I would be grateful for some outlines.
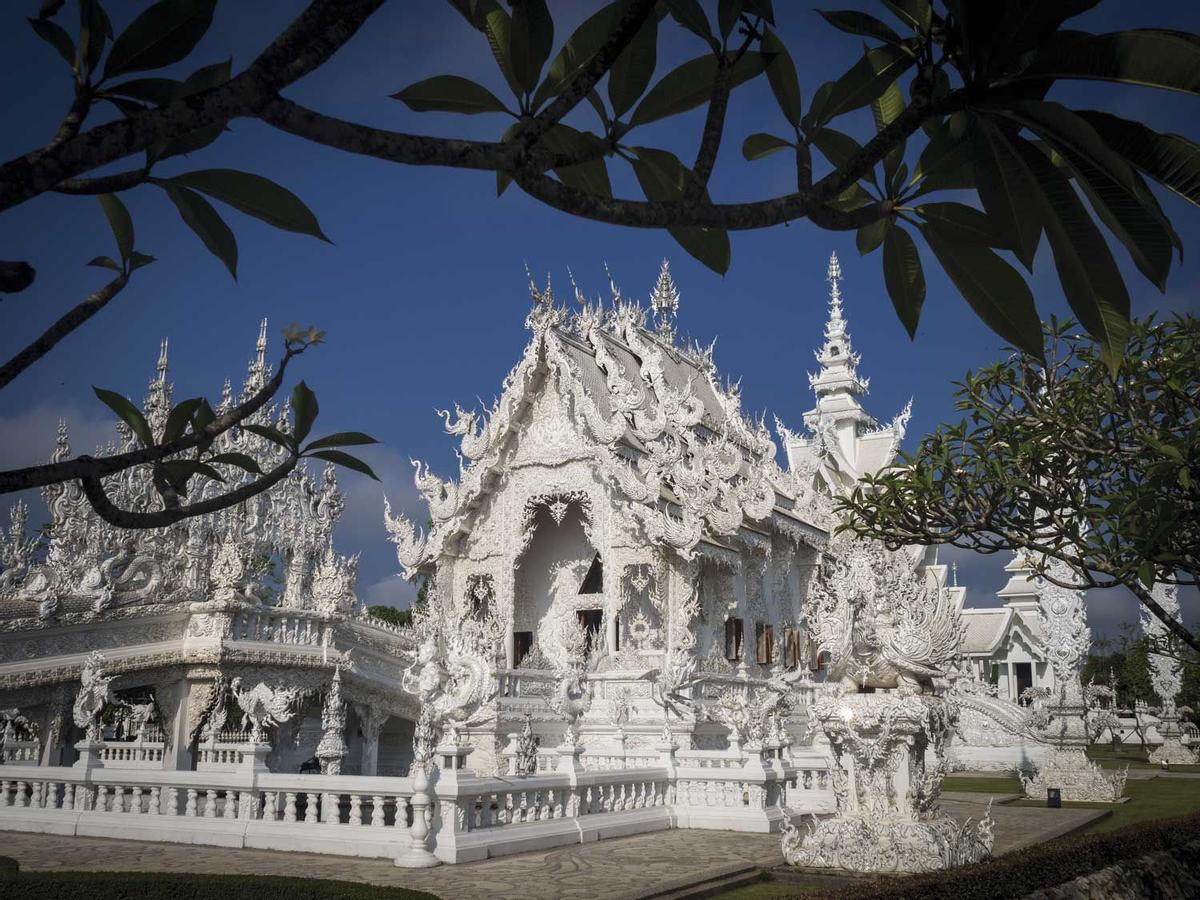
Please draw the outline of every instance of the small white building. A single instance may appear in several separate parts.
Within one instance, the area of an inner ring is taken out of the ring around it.
[[[1052,688],[1055,681],[1052,667],[1048,663],[1038,611],[1038,588],[1034,571],[1022,555],[1016,555],[1004,569],[1010,574],[1009,582],[996,594],[1004,603],[999,607],[962,609],[963,635],[960,651],[978,680],[996,685],[999,699],[1020,702],[1023,691],[1032,688]]]

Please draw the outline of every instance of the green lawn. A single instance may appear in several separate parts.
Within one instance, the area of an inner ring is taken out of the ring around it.
[[[1157,777],[1149,779],[1127,782],[1124,796],[1130,798],[1127,803],[1117,804],[1077,803],[1063,802],[1065,807],[1110,809],[1113,814],[1089,826],[1085,832],[1100,832],[1114,830],[1129,825],[1190,814],[1200,811],[1200,779],[1181,779]],[[1035,806],[1045,805],[1043,800],[1019,800],[1010,805]]]
[[[943,786],[944,791],[987,793],[995,795],[1002,795],[1023,794],[1023,785],[1017,777],[961,777],[951,776],[944,779]]]
[[[1122,746],[1114,753],[1110,746],[1104,745],[1093,745],[1087,749],[1087,755],[1105,768],[1113,769],[1128,766],[1135,769],[1143,768],[1160,769],[1159,765],[1149,761],[1148,754],[1137,748]],[[1200,765],[1171,766],[1171,771],[1200,773]]]

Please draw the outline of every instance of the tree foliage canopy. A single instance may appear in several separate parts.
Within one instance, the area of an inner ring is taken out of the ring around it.
[[[1200,577],[1200,318],[1182,315],[1165,321],[1135,321],[1114,377],[1095,345],[1072,321],[1048,325],[1046,364],[1020,353],[966,376],[956,389],[956,406],[965,416],[959,423],[940,426],[894,466],[868,479],[840,504],[848,514],[847,529],[884,539],[890,545],[947,544],[988,553],[1004,550],[1029,551],[1035,558],[1058,559],[1069,565],[1076,579],[1069,587],[1128,587],[1171,628],[1173,634],[1197,650],[1197,637],[1164,613],[1150,594],[1155,582],[1196,586]]]

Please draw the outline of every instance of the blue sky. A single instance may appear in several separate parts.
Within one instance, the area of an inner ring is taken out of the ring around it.
[[[0,395],[0,466],[31,464],[49,454],[58,417],[70,419],[79,452],[108,437],[109,419],[89,388],[93,383],[141,398],[161,337],[169,337],[177,396],[218,395],[224,377],[242,378],[260,317],[269,317],[275,353],[279,328],[292,320],[326,329],[329,343],[302,358],[295,371],[317,391],[323,409],[317,431],[364,429],[384,443],[363,453],[377,467],[389,496],[414,509],[409,456],[426,459],[445,476],[457,470],[450,438],[443,434],[434,408],[491,400],[525,342],[526,264],[541,282],[548,272],[566,300],[569,269],[587,294],[606,293],[605,263],[626,294],[645,297],[665,255],[682,294],[680,329],[717,344],[718,365],[742,381],[746,409],[773,412],[794,428],[813,399],[806,384],[825,314],[825,263],[832,249],[842,258],[847,312],[864,374],[872,378],[868,409],[885,419],[915,397],[910,439],[953,416],[951,380],[997,357],[1001,341],[981,325],[924,253],[929,292],[916,341],[909,341],[885,296],[878,253],[860,260],[851,233],[826,233],[806,223],[734,235],[732,268],[721,278],[694,262],[664,234],[588,223],[544,208],[512,188],[497,200],[492,174],[404,167],[312,146],[253,121],[237,120],[215,146],[163,164],[162,175],[226,166],[266,175],[295,191],[315,212],[333,245],[278,231],[229,209],[226,216],[241,245],[237,282],[182,223],[163,193],[150,185],[122,195],[134,216],[138,249],[158,257],[113,304]],[[442,0],[388,3],[329,64],[287,91],[296,100],[334,115],[399,131],[496,139],[510,121],[505,117],[414,113],[387,95],[428,76],[452,73],[474,78],[505,98],[508,92],[482,39]],[[96,200],[47,194],[0,217],[0,256],[31,261],[39,273],[34,287],[0,305],[0,354],[7,356],[104,281],[105,271],[83,265],[114,248]],[[0,100],[6,113],[0,152],[5,160],[46,143],[69,104],[70,76],[62,62],[22,21],[39,4],[26,0],[0,9]],[[785,154],[748,164],[739,156],[741,140],[752,131],[781,131],[782,120],[764,79],[735,92],[711,193],[721,201],[769,197],[794,188]],[[382,489],[372,481],[344,473],[349,506],[337,539],[342,550],[363,550],[359,590],[373,601],[402,603],[410,596],[381,528]],[[177,74],[232,56],[237,72],[305,5],[297,0],[227,3],[220,5],[211,30]],[[846,70],[859,55],[859,40],[831,29],[806,5],[776,2],[781,34],[796,61],[806,105],[815,87]],[[1141,119],[1154,127],[1197,139],[1195,97],[1099,84],[1056,86],[1052,99]],[[1162,200],[1188,250],[1161,296],[1118,251],[1137,312],[1200,307],[1200,211],[1169,195]],[[1190,3],[1109,1],[1074,22],[1091,31],[1154,26],[1200,32],[1200,9]],[[645,129],[636,142],[693,157],[702,110]],[[960,577],[978,602],[1003,583],[1002,559],[959,557]],[[1067,313],[1044,241],[1031,280],[1042,313]],[[672,25],[661,31],[658,74],[704,51],[698,40]],[[557,45],[598,3],[552,0]],[[1133,612],[1127,599],[1094,595],[1092,624],[1104,631]],[[640,196],[627,166],[615,160],[609,168],[618,194]],[[146,3],[106,1],[118,32]],[[841,118],[837,127],[863,137],[872,129],[868,111]],[[592,128],[591,109],[579,109],[567,121]],[[886,15],[874,3],[841,3]]]

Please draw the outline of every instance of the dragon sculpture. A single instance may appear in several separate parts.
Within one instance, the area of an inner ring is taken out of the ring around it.
[[[831,553],[836,561],[811,592],[806,605],[807,618],[820,651],[830,654],[829,680],[840,680],[844,691],[898,687],[902,693],[926,693],[957,651],[960,635],[960,620],[952,597],[931,572],[916,572],[907,553],[887,550],[882,544],[842,534],[832,542]]]
[[[293,687],[273,688],[261,681],[250,687],[244,689],[241,677],[232,679],[230,687],[243,713],[243,727],[248,727],[250,731],[250,742],[255,744],[265,742],[265,729],[287,721],[294,713],[301,694],[300,689]]]

